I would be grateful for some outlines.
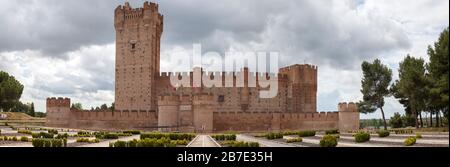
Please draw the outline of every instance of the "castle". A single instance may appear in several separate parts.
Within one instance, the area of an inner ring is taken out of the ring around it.
[[[223,73],[217,74],[211,77],[231,77],[233,87],[196,87],[190,82],[191,86],[176,88],[172,86],[170,79],[174,74],[170,73],[160,72],[160,42],[163,31],[163,16],[159,13],[157,4],[145,2],[142,8],[133,8],[127,3],[123,6],[118,6],[115,10],[116,50],[115,91],[115,111],[81,111],[70,109],[70,98],[47,98],[47,126],[54,127],[100,130],[110,130],[133,129],[168,131],[199,132],[242,131],[318,130],[327,130],[331,129],[350,130],[359,129],[359,114],[355,103],[339,103],[337,112],[317,112],[317,67],[312,65],[294,65],[280,69],[277,75],[278,91],[275,98],[259,98],[261,87],[250,87],[251,82],[260,82],[259,74],[250,72],[245,68],[240,73],[244,75],[244,86],[240,87],[236,86],[239,79],[236,73]],[[201,68],[196,68],[188,75],[192,77],[194,73],[205,73]],[[219,85],[226,85],[224,81]]]

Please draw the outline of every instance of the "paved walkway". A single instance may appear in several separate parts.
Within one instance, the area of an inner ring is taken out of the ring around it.
[[[113,140],[109,140],[97,143],[90,144],[78,146],[81,147],[109,147],[109,143],[111,142],[115,142],[120,140],[121,141],[129,141],[135,139],[139,140],[140,139],[140,135],[132,135],[134,136],[130,136],[117,139]]]
[[[253,137],[254,136],[244,135],[240,134],[239,136],[238,134],[236,140],[238,141],[253,142],[257,142],[263,147],[301,147],[303,146],[293,144],[277,142],[276,141],[272,141],[264,139]]]
[[[217,142],[208,135],[198,135],[186,146],[189,147],[222,147]]]
[[[373,144],[363,143],[359,143],[347,142],[339,141],[337,147],[397,147],[393,145]],[[304,139],[303,137],[303,142],[306,143],[313,144],[319,146],[320,144],[320,139],[316,138],[311,138],[305,137]],[[285,138],[293,138],[298,136],[285,136]],[[322,137],[322,135],[315,135],[318,137]]]

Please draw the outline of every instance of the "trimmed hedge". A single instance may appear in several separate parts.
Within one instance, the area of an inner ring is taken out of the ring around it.
[[[236,139],[236,135],[234,134],[221,134],[217,135],[212,135],[211,137],[215,139],[215,140],[222,141],[235,141]]]
[[[48,138],[46,139],[54,138],[54,134],[43,132],[39,132],[41,133],[32,133],[32,138]]]
[[[126,133],[136,135],[141,134],[141,131],[137,130],[126,130],[128,131],[124,131],[121,133]]]
[[[284,133],[267,133],[265,136],[266,138],[270,140],[283,138]]]
[[[25,136],[22,136],[20,139],[20,141],[24,142],[28,142],[29,140],[29,138]]]
[[[32,135],[31,134],[33,133],[29,130],[18,130],[17,133],[26,134]]]
[[[119,135],[114,133],[108,133],[104,135],[103,135],[101,139],[118,139],[119,137]]]
[[[336,130],[329,130],[325,131],[326,136],[327,135],[332,134],[340,134],[339,130],[335,129]]]
[[[62,134],[58,134],[55,138],[56,139],[66,139],[70,136],[66,133]]]
[[[98,139],[93,139],[83,138],[79,138],[75,140],[77,141],[75,142],[84,143],[98,143],[101,141]]]
[[[390,132],[386,130],[381,130],[377,132],[378,136],[382,138],[383,137],[388,137],[390,134]]]
[[[316,131],[300,131],[299,133],[298,131],[298,136],[301,137],[312,137],[316,135]]]
[[[192,140],[195,136],[195,134],[183,133],[164,133],[155,132],[151,133],[142,133],[140,136],[140,140],[149,138],[150,139],[154,138],[155,139],[159,139],[166,138],[172,140],[188,140],[188,141]]]
[[[58,134],[58,130],[54,129],[50,129],[49,128],[48,133],[52,134],[56,134],[54,135]]]
[[[415,144],[416,144],[416,140],[418,140],[414,137],[408,137],[407,140],[406,138],[404,142],[405,146],[411,146]]]
[[[356,133],[355,136],[354,134],[355,140],[357,143],[361,143],[366,142],[370,140],[370,134],[365,132],[358,132],[360,133]]]
[[[187,145],[187,140],[171,140],[168,138],[163,137],[163,138],[158,139],[154,138],[147,138],[140,140],[136,140],[136,139],[129,141],[123,141],[111,142],[109,146],[112,147],[175,147],[178,145]]]
[[[303,139],[299,137],[300,138],[287,139],[286,142],[289,143],[296,143],[304,141],[303,140]]]
[[[260,144],[257,142],[248,142],[238,141],[240,142],[234,141],[227,141],[229,142],[224,142],[226,143],[222,144],[228,147],[260,147]]]
[[[338,140],[336,136],[332,135],[325,135],[320,141],[320,147],[336,147],[338,143]]]
[[[67,140],[65,139],[50,139],[34,138],[36,139],[32,139],[32,143],[33,147],[66,147],[67,145]]]
[[[396,134],[413,134],[413,130],[411,129],[398,129],[396,130],[390,130],[392,131]]]

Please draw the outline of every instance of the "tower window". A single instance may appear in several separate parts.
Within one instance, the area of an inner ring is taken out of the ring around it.
[[[134,49],[135,49],[136,45],[137,44],[131,44],[131,48]]]

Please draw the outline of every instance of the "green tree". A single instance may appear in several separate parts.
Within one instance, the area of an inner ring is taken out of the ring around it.
[[[105,111],[108,110],[108,106],[106,104],[102,104],[100,107],[101,111]]]
[[[115,103],[114,101],[111,105],[110,110],[114,112],[115,110]]]
[[[30,113],[30,117],[31,116],[35,117],[35,110],[34,103],[31,103]]]
[[[428,55],[430,60],[426,67],[429,74],[427,78],[429,81],[429,99],[430,106],[429,108],[438,118],[439,112],[443,112],[444,116],[448,118],[448,114],[449,106],[448,108],[449,98],[449,54],[448,50],[449,46],[448,39],[449,41],[449,28],[447,27],[440,35],[438,41],[434,43],[434,47],[430,46],[428,48]]]
[[[410,109],[412,116],[416,119],[415,124],[416,128],[419,128],[417,117],[419,116],[420,112],[424,110],[425,106],[427,91],[426,87],[427,83],[425,76],[425,67],[424,60],[420,58],[415,58],[408,55],[400,64],[399,69],[399,79],[392,85],[391,91],[394,91],[397,97],[404,102],[406,99],[408,102],[407,106],[411,108]]]
[[[73,103],[71,107],[71,109],[79,110],[83,110],[82,104],[80,103]]]
[[[1,71],[0,72],[0,110],[9,111],[16,105],[19,103],[19,100],[22,94],[24,86],[12,76],[11,77],[8,73]]]
[[[365,61],[362,63],[363,77],[362,82],[361,80],[362,86],[361,92],[363,95],[363,99],[358,105],[359,111],[363,113],[372,113],[376,111],[376,109],[380,109],[382,116],[384,127],[387,131],[387,125],[384,112],[383,107],[385,103],[384,98],[390,95],[390,92],[388,88],[392,79],[392,70],[386,66],[382,64],[380,60],[376,59],[373,63],[370,63]]]
[[[399,113],[395,113],[393,117],[390,118],[389,123],[392,128],[399,128],[403,127],[403,123],[401,115]]]

